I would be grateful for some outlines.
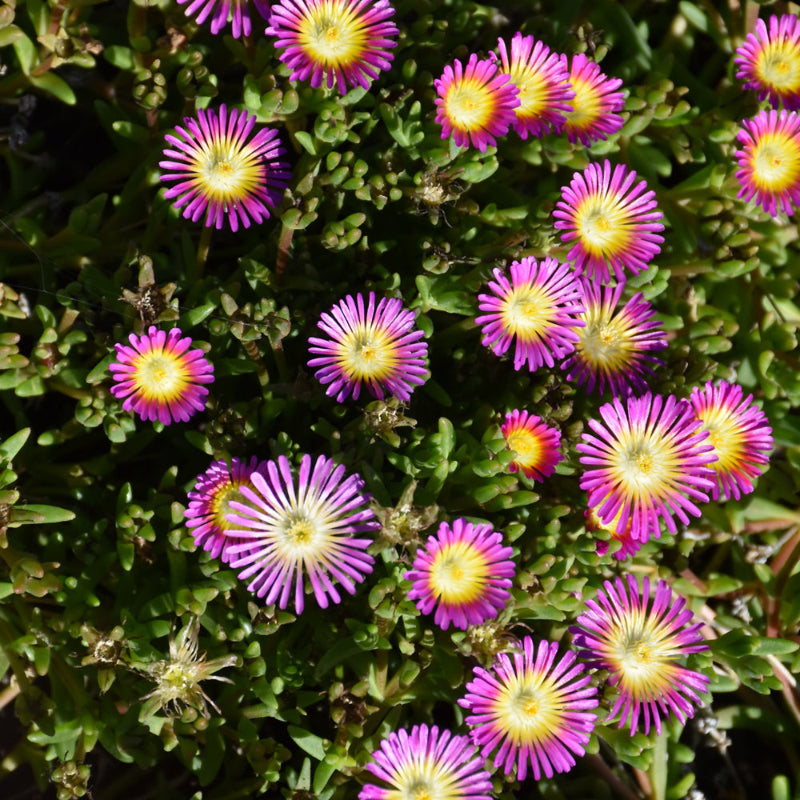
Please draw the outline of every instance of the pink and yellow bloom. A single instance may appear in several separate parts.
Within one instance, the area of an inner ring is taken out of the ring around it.
[[[372,533],[380,527],[369,505],[369,497],[360,493],[365,483],[358,475],[345,476],[345,467],[321,455],[313,461],[310,455],[303,455],[297,477],[285,456],[266,463],[262,472],[253,472],[250,477],[251,486],[239,485],[244,501],[228,500],[230,511],[226,517],[230,535],[243,541],[228,548],[231,568],[241,569],[238,578],[250,581],[247,588],[269,604],[276,603],[284,609],[292,596],[296,613],[303,612],[306,577],[320,608],[342,601],[336,583],[349,593],[354,595],[356,587],[373,568],[374,559],[367,551],[372,538],[357,538],[355,534]]]
[[[317,326],[330,338],[309,338],[309,352],[315,356],[308,361],[309,367],[316,368],[315,377],[327,387],[326,394],[343,403],[350,395],[356,401],[364,387],[376,398],[383,399],[386,393],[403,401],[409,400],[413,390],[424,383],[428,374],[426,367],[427,345],[422,339],[425,333],[415,327],[415,314],[411,311],[403,308],[401,300],[394,298],[383,298],[376,304],[375,294],[371,291],[365,304],[364,295],[347,296],[332,307],[329,313],[323,313]]]
[[[512,37],[510,50],[502,38],[498,40],[500,63],[500,74],[505,74],[518,89],[520,105],[516,108],[513,129],[525,140],[529,134],[538,137],[547,134],[552,126],[557,128],[564,124],[564,115],[572,110],[571,101],[575,94],[569,82],[569,74],[558,54],[554,53],[541,41],[536,41],[532,35],[524,36],[519,32]]]
[[[520,104],[517,87],[509,80],[509,76],[498,72],[497,62],[489,59],[479,60],[477,55],[472,54],[465,68],[459,60],[445,67],[443,75],[434,81],[437,94],[436,102],[436,122],[442,126],[442,140],[452,136],[457,145],[464,146],[471,144],[484,153],[489,146],[496,146],[496,137],[505,135],[515,120],[515,110]]]
[[[291,69],[290,80],[310,81],[311,87],[321,87],[324,82],[328,89],[336,85],[340,94],[346,94],[349,88],[360,86],[367,89],[380,72],[390,69],[398,30],[391,18],[396,12],[388,0],[281,0],[272,6],[266,34],[275,38],[275,47],[279,52],[278,58]]]
[[[743,398],[742,386],[721,381],[716,386],[709,381],[703,390],[695,386],[689,399],[702,425],[702,429],[708,432],[710,442],[718,460],[710,464],[716,475],[716,480],[711,490],[713,499],[738,499],[754,490],[753,480],[759,476],[768,462],[773,445],[772,429],[766,416],[753,402],[752,393]]]
[[[583,53],[575,53],[569,68],[569,83],[575,94],[571,101],[572,110],[566,113],[563,122],[559,124],[557,132],[561,130],[565,131],[570,142],[580,141],[588,147],[595,141],[604,140],[622,129],[623,119],[618,112],[622,110],[625,102],[624,93],[618,89],[622,86],[622,80],[618,78],[610,78],[602,73],[598,64],[590,60]],[[568,68],[568,57],[562,54],[561,59],[564,70]]]
[[[581,281],[585,311],[581,316],[586,326],[577,330],[579,339],[575,346],[575,351],[560,367],[567,372],[567,378],[585,386],[589,392],[596,389],[601,394],[607,386],[614,396],[643,392],[647,387],[647,377],[654,374],[650,365],[663,363],[652,354],[667,347],[667,342],[654,308],[639,292],[632,296],[619,311],[617,307],[624,290],[624,283],[604,287],[584,277]]]
[[[577,274],[585,273],[604,284],[610,281],[609,266],[613,269],[617,282],[624,282],[626,269],[635,275],[648,268],[651,260],[659,253],[664,239],[660,232],[664,229],[662,212],[658,209],[654,191],[648,190],[645,180],[636,183],[637,173],[620,164],[612,170],[610,162],[606,160],[602,165],[593,162],[582,172],[575,172],[569,186],[562,187],[562,195],[554,210],[555,228],[561,230],[561,240],[567,244],[574,243],[566,259],[574,263]]]
[[[618,561],[634,555],[641,549],[643,542],[639,540],[634,539],[631,532],[632,526],[630,519],[622,532],[618,532],[617,528],[621,511],[606,524],[600,519],[596,508],[589,507],[584,513],[586,521],[585,525],[587,532],[592,532],[603,530],[611,534],[612,540],[620,542],[620,548],[614,552],[614,556]],[[596,552],[601,556],[605,556],[609,549],[609,542],[597,538],[596,543]],[[653,538],[658,538],[661,530],[651,531]]]
[[[506,441],[508,449],[514,453],[514,457],[509,466],[511,472],[520,472],[534,481],[541,481],[553,474],[559,462],[564,459],[559,449],[561,434],[557,429],[546,426],[539,417],[531,415],[525,410],[514,410],[506,414],[505,422],[501,427],[501,431]]]
[[[114,382],[110,392],[118,399],[123,399],[123,410],[133,411],[143,419],[169,424],[175,421],[186,421],[205,407],[208,390],[204,385],[214,382],[213,368],[201,349],[189,350],[193,339],[183,336],[178,327],[166,332],[150,326],[148,332],[140,336],[129,334],[129,345],[119,343],[115,344],[116,360],[109,365]]]
[[[494,280],[487,284],[492,294],[478,294],[479,308],[485,313],[475,319],[483,333],[482,343],[499,356],[505,354],[515,340],[514,368],[518,370],[526,363],[532,372],[544,364],[551,368],[557,360],[572,352],[579,337],[575,329],[584,325],[579,316],[585,310],[581,300],[581,291],[573,272],[567,265],[549,257],[540,262],[530,256],[510,265],[510,281],[498,267],[493,270]]]
[[[599,408],[602,422],[591,418],[588,422],[591,432],[584,432],[576,450],[582,453],[579,461],[585,468],[579,487],[589,492],[588,504],[594,508],[605,525],[617,516],[617,533],[622,536],[630,521],[632,538],[645,542],[659,530],[659,519],[663,519],[669,531],[673,533],[677,530],[673,515],[686,525],[689,521],[688,514],[699,517],[701,513],[695,501],[707,502],[714,483],[715,473],[710,465],[717,457],[690,404],[684,400],[647,393],[640,398],[628,397],[624,403],[619,397]]]
[[[743,44],[737,49],[734,62],[738,69],[736,77],[744,82],[744,88],[757,91],[759,100],[768,100],[773,107],[781,105],[788,110],[800,110],[800,21],[796,15],[786,14],[780,16],[772,15],[769,19],[769,26],[761,19],[756,20],[756,30],[748,34]]]
[[[258,118],[236,110],[229,111],[223,103],[217,111],[199,109],[196,119],[184,118],[184,127],[179,126],[164,138],[170,146],[163,150],[164,160],[159,162],[162,172],[161,181],[176,184],[165,191],[166,199],[177,198],[174,208],[183,209],[183,217],[196,222],[205,215],[205,226],[221,229],[226,218],[234,233],[241,225],[247,229],[253,222],[260,223],[270,217],[270,210],[278,204],[291,176],[288,164],[280,160],[284,150],[279,143],[277,130],[264,128],[249,139]]]
[[[651,595],[650,579],[645,577],[641,586],[631,574],[624,581],[621,577],[606,582],[595,600],[586,601],[587,610],[577,618],[578,625],[572,629],[580,657],[589,660],[589,666],[610,671],[609,683],[618,689],[619,695],[607,721],[620,714],[619,729],[630,723],[631,736],[635,733],[641,717],[646,736],[652,726],[661,734],[661,720],[672,715],[682,723],[693,716],[696,706],[702,705],[702,695],[708,691],[709,677],[678,664],[678,660],[688,654],[708,650],[699,630],[702,624],[692,622],[692,614],[683,597],[675,596],[667,583],[660,579]]]
[[[788,215],[794,214],[793,204],[800,207],[800,115],[797,111],[760,111],[754,118],[744,120],[736,137],[743,148],[734,153],[739,168],[735,176],[742,186],[737,196],[747,201],[754,200],[765,211],[775,218],[781,209]]]
[[[558,660],[558,643],[541,640],[537,650],[531,637],[527,636],[523,639],[521,652],[498,654],[490,670],[475,666],[472,680],[466,684],[467,694],[457,702],[469,712],[466,720],[473,742],[481,748],[481,754],[486,758],[496,749],[493,766],[502,768],[505,775],[511,774],[516,764],[516,777],[522,782],[530,769],[535,780],[570,771],[576,762],[574,757],[583,755],[596,721],[594,710],[598,705],[597,688],[590,685],[591,677],[581,664],[577,664],[575,653],[568,651]]]
[[[405,579],[414,583],[408,594],[423,614],[429,614],[435,608],[434,622],[446,630],[451,623],[458,628],[465,629],[470,625],[478,625],[495,617],[505,606],[510,597],[509,591],[515,571],[512,548],[502,546],[502,534],[493,531],[489,524],[473,524],[463,519],[457,519],[451,524],[442,521],[435,536],[431,536],[417,552],[411,569],[405,573]]]
[[[186,5],[184,11],[187,17],[193,17],[198,24],[203,24],[211,17],[210,28],[212,34],[218,34],[231,22],[233,38],[251,35],[252,29],[250,10],[250,0],[178,0],[178,5]],[[264,19],[268,17],[269,7],[265,0],[252,0],[252,4]]]
[[[410,734],[404,729],[391,733],[372,754],[372,761],[365,768],[384,785],[365,784],[358,795],[360,800],[491,800],[493,788],[489,773],[484,767],[483,760],[475,755],[475,748],[466,736],[453,735],[450,731],[424,724],[413,727]]]

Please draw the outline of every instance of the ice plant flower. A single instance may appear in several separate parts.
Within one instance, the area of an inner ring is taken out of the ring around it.
[[[576,447],[581,454],[580,462],[585,468],[579,487],[589,492],[588,504],[594,507],[604,525],[619,515],[616,530],[621,536],[630,521],[632,538],[646,542],[658,528],[661,518],[673,534],[677,530],[673,515],[686,525],[689,521],[687,514],[701,516],[695,501],[708,502],[708,492],[712,490],[715,474],[710,464],[717,459],[706,431],[702,430],[690,404],[673,396],[664,397],[648,393],[639,398],[629,396],[624,403],[619,397],[599,408],[602,422],[591,418],[588,422],[591,432],[584,432]]]
[[[493,531],[490,524],[473,524],[463,519],[457,519],[451,524],[442,521],[435,536],[431,536],[417,552],[411,569],[403,576],[414,584],[408,594],[423,614],[429,614],[436,607],[434,622],[446,630],[452,622],[455,627],[465,629],[470,625],[478,625],[496,616],[505,606],[510,596],[508,591],[515,573],[512,548],[502,546],[502,534]]]
[[[250,36],[252,29],[250,10],[250,0],[178,0],[178,5],[186,5],[184,12],[187,17],[193,17],[198,24],[203,24],[211,16],[210,29],[213,35],[219,34],[227,25],[230,19],[233,38],[240,38],[244,36]],[[269,5],[263,0],[252,0],[252,4],[264,19],[268,18],[269,10]]]
[[[348,296],[334,305],[328,313],[323,313],[317,326],[330,338],[311,337],[309,351],[314,357],[309,360],[308,367],[317,368],[315,376],[326,387],[326,394],[341,402],[351,396],[356,401],[364,387],[376,398],[381,399],[387,394],[403,401],[408,401],[414,389],[425,382],[428,374],[425,365],[428,345],[423,341],[424,331],[415,328],[415,314],[411,311],[403,308],[401,300],[394,298],[382,298],[376,303],[375,293],[370,292],[366,301],[363,295]]]
[[[117,399],[123,399],[122,407],[126,411],[133,411],[146,421],[160,421],[166,425],[176,421],[186,421],[205,407],[208,390],[204,385],[214,382],[213,367],[200,348],[191,350],[192,338],[183,336],[178,327],[166,332],[150,326],[148,332],[140,336],[129,334],[129,344],[115,343],[116,360],[108,366],[114,381],[110,391]]]
[[[255,471],[264,474],[265,462],[259,462],[256,457],[252,457],[249,462],[241,461],[234,457],[229,464],[223,460],[214,461],[205,472],[198,476],[193,490],[188,493],[189,504],[185,511],[186,525],[193,537],[196,545],[211,553],[212,557],[219,558],[226,563],[230,560],[229,547],[243,541],[229,534],[230,526],[225,516],[230,512],[229,500],[244,500],[239,488],[243,485],[253,488],[249,478]]]
[[[569,73],[569,83],[575,94],[571,101],[572,110],[564,114],[564,121],[557,124],[557,132],[565,131],[570,142],[578,141],[587,146],[598,140],[604,140],[622,128],[623,120],[620,114],[625,102],[624,93],[618,89],[622,86],[622,80],[618,78],[610,78],[601,71],[598,64],[588,59],[585,54],[575,53],[568,68],[567,55],[560,55],[562,65]]]
[[[742,386],[721,381],[716,386],[709,381],[703,390],[695,386],[689,399],[702,425],[702,429],[708,432],[710,441],[718,460],[710,464],[716,475],[716,480],[711,490],[713,500],[738,498],[754,490],[753,480],[759,476],[768,462],[773,443],[772,430],[764,413],[753,402],[752,393],[743,398]]]
[[[734,153],[739,168],[735,175],[742,186],[737,195],[747,201],[754,200],[765,211],[775,218],[781,208],[788,216],[794,213],[793,204],[800,207],[800,115],[797,111],[760,111],[754,118],[743,121],[737,137],[742,148]]]
[[[652,593],[649,578],[644,577],[642,585],[629,573],[624,582],[621,577],[605,582],[596,599],[586,601],[587,610],[577,617],[577,626],[572,629],[580,657],[589,660],[589,666],[609,670],[609,683],[619,689],[619,696],[606,722],[620,714],[619,729],[630,723],[631,736],[635,733],[641,717],[646,736],[652,725],[661,734],[661,719],[674,715],[682,724],[694,714],[695,707],[702,704],[701,696],[707,692],[710,680],[704,675],[680,665],[677,660],[688,654],[709,649],[699,631],[701,624],[692,622],[692,614],[684,598],[674,595],[666,581],[659,580]]]
[[[275,38],[274,46],[279,52],[277,57],[291,69],[290,80],[309,81],[312,87],[320,87],[324,83],[329,90],[335,85],[343,96],[351,88],[360,86],[366,89],[382,70],[389,70],[399,29],[391,19],[396,12],[388,0],[282,0],[272,6],[266,34]]]
[[[472,54],[465,68],[459,60],[445,67],[442,76],[433,82],[438,95],[435,100],[436,112],[436,122],[442,126],[442,140],[452,136],[457,145],[464,146],[471,144],[484,153],[488,146],[496,146],[496,137],[505,136],[515,119],[515,110],[520,104],[517,88],[507,74],[498,73],[497,63],[490,59],[479,60],[477,54]]]
[[[183,217],[196,222],[205,215],[205,226],[221,229],[225,218],[234,232],[242,225],[247,229],[254,220],[257,224],[269,218],[271,209],[277,205],[291,177],[290,166],[279,158],[284,154],[276,129],[262,128],[250,139],[257,117],[234,109],[229,111],[223,103],[218,111],[198,109],[196,119],[184,117],[184,127],[177,126],[173,132],[164,136],[169,146],[163,150],[161,181],[176,184],[165,191],[166,199],[176,198],[175,209],[183,209]]]
[[[269,604],[277,602],[280,608],[286,608],[292,593],[295,610],[300,614],[304,607],[304,590],[307,578],[319,606],[323,608],[342,599],[335,583],[340,584],[350,595],[373,567],[374,559],[366,550],[372,538],[356,538],[353,534],[370,533],[379,528],[367,496],[360,493],[365,483],[358,475],[345,476],[345,467],[324,456],[314,460],[307,454],[302,457],[297,478],[285,456],[266,463],[263,476],[260,472],[253,472],[249,479],[253,488],[243,485],[238,488],[245,501],[230,500],[227,520],[231,535],[242,538],[243,542],[229,547],[231,568],[240,569],[239,579],[251,581],[247,588]]]
[[[555,220],[554,227],[562,231],[561,238],[564,243],[574,243],[566,259],[574,263],[578,275],[585,273],[604,284],[610,281],[610,266],[618,282],[624,282],[626,269],[635,274],[647,269],[651,260],[659,253],[664,239],[660,232],[664,229],[662,212],[658,209],[654,191],[648,191],[646,182],[642,180],[636,183],[637,173],[620,164],[613,168],[607,159],[602,165],[593,162],[581,172],[575,172],[569,185],[562,187],[562,195],[553,213]]]
[[[603,523],[598,514],[596,508],[589,507],[584,513],[586,521],[585,525],[587,532],[593,532],[599,530],[604,530],[611,534],[612,539],[619,541],[621,545],[619,549],[615,551],[614,556],[617,560],[622,560],[634,555],[641,549],[643,542],[632,537],[631,533],[632,525],[630,519],[622,532],[616,531],[621,511],[611,520],[607,523]],[[608,552],[609,542],[598,539],[596,543],[596,551],[598,555],[603,556]],[[657,529],[653,532],[653,538],[658,538],[661,531]]]
[[[519,370],[525,363],[532,372],[544,364],[551,368],[557,360],[572,352],[579,337],[575,329],[584,325],[578,316],[585,311],[581,301],[581,291],[569,266],[549,257],[539,263],[532,257],[526,257],[510,265],[510,281],[498,267],[493,270],[494,280],[487,284],[492,294],[478,294],[479,309],[486,313],[476,318],[476,323],[484,329],[482,343],[499,356],[505,354],[515,340],[514,368]]]
[[[466,736],[454,735],[449,731],[421,724],[413,727],[410,734],[404,729],[391,733],[372,754],[373,761],[366,765],[366,770],[385,784],[387,788],[374,784],[365,784],[359,794],[359,800],[457,800],[491,800],[493,788],[489,773],[484,768],[483,760],[475,755],[475,748]]]
[[[524,36],[518,31],[511,40],[510,49],[501,37],[498,41],[500,63],[500,74],[505,74],[518,89],[520,105],[516,108],[513,127],[523,140],[530,134],[537,137],[544,135],[550,131],[551,126],[558,127],[564,124],[564,114],[572,110],[571,101],[575,94],[569,82],[569,74],[558,54],[554,53],[541,41],[536,41],[532,35]]]
[[[773,107],[780,105],[789,110],[800,110],[800,21],[796,15],[787,14],[779,16],[774,15],[769,18],[769,26],[761,19],[756,20],[756,30],[748,34],[743,44],[737,49],[734,62],[738,69],[736,77],[744,82],[744,88],[758,92],[759,101],[768,100]]]
[[[508,449],[514,453],[514,458],[508,467],[511,472],[520,472],[534,481],[542,481],[554,473],[557,464],[564,459],[559,450],[561,434],[557,429],[546,426],[539,417],[531,415],[525,410],[514,410],[506,414],[506,419],[500,429],[506,441]]]
[[[581,280],[585,310],[581,317],[586,326],[577,330],[579,339],[575,346],[575,352],[561,364],[561,370],[567,370],[567,378],[586,385],[587,391],[597,390],[601,394],[607,386],[614,396],[643,392],[647,387],[647,377],[654,374],[649,364],[663,364],[652,352],[666,349],[667,343],[660,321],[656,319],[656,311],[640,292],[632,296],[621,309],[617,309],[625,284],[603,287],[584,276]]]
[[[493,767],[502,767],[504,774],[511,774],[516,762],[516,777],[521,781],[527,777],[529,766],[535,779],[569,771],[575,764],[575,756],[583,755],[596,721],[594,710],[598,705],[597,687],[589,685],[591,678],[582,665],[576,663],[576,654],[570,650],[557,660],[558,643],[541,640],[537,650],[531,637],[525,636],[522,643],[522,652],[498,654],[490,670],[475,666],[472,680],[466,684],[467,694],[457,702],[469,712],[466,720],[473,742],[481,748],[481,754],[486,757],[499,746],[494,758]]]

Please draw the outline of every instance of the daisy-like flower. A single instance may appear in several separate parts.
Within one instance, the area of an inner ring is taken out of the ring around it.
[[[205,407],[208,390],[203,384],[210,384],[214,380],[212,364],[206,359],[201,349],[189,350],[193,339],[183,336],[178,328],[171,329],[168,333],[151,326],[145,335],[129,334],[130,345],[115,343],[116,360],[108,366],[114,381],[110,391],[117,399],[123,399],[122,407],[126,411],[133,411],[145,420],[169,424],[174,421],[186,421]]]
[[[274,44],[279,53],[278,58],[291,69],[290,80],[309,81],[312,87],[321,87],[324,81],[329,90],[335,82],[339,92],[346,95],[349,87],[361,86],[366,89],[382,70],[389,70],[399,29],[391,19],[396,12],[388,0],[281,0],[272,6],[266,34],[277,38]]]
[[[504,39],[497,40],[501,64],[500,73],[507,75],[512,83],[518,88],[520,105],[516,109],[513,127],[523,140],[529,135],[542,136],[549,132],[551,125],[557,128],[564,124],[564,114],[573,110],[571,101],[575,94],[569,82],[569,74],[558,54],[554,53],[541,41],[536,41],[532,35],[524,36],[519,32],[513,36],[509,50]]]
[[[694,714],[695,707],[702,704],[701,696],[707,692],[710,681],[706,676],[680,665],[677,661],[685,655],[709,649],[699,631],[701,623],[692,623],[692,616],[684,598],[674,595],[668,584],[660,579],[652,593],[649,581],[645,576],[642,587],[633,576],[627,574],[625,583],[620,576],[614,582],[606,581],[596,600],[586,601],[587,610],[577,618],[578,626],[572,629],[580,657],[589,660],[589,666],[609,670],[611,685],[617,687],[620,693],[607,721],[621,714],[619,729],[630,723],[631,735],[635,734],[640,716],[643,720],[645,736],[653,723],[657,733],[661,733],[661,719],[674,715],[682,724]]]
[[[624,289],[624,283],[603,287],[583,276],[581,283],[586,311],[581,317],[586,326],[578,329],[579,341],[575,344],[575,353],[562,363],[561,368],[568,371],[567,378],[581,385],[587,383],[587,392],[596,389],[601,394],[607,385],[615,396],[644,391],[647,387],[646,376],[655,374],[649,365],[663,363],[651,353],[666,348],[667,342],[654,308],[638,293],[629,299],[621,309],[616,310]]]
[[[739,168],[735,175],[742,186],[737,196],[747,201],[754,200],[765,211],[775,218],[781,208],[788,216],[794,213],[793,204],[800,207],[800,115],[797,111],[760,111],[753,119],[744,120],[736,137],[743,148],[734,153]]]
[[[598,706],[597,687],[589,685],[591,678],[582,665],[576,663],[576,654],[570,651],[557,660],[558,643],[542,640],[536,650],[531,636],[523,639],[522,652],[498,654],[491,669],[474,668],[473,678],[466,686],[467,694],[457,702],[471,713],[466,718],[472,740],[481,748],[481,754],[486,757],[499,746],[492,765],[502,767],[505,775],[511,774],[516,763],[518,780],[524,780],[530,768],[535,779],[569,771],[575,764],[575,756],[583,755],[596,721],[596,714],[591,711]]]
[[[379,528],[367,496],[360,493],[365,483],[358,475],[345,476],[345,466],[335,465],[332,459],[320,455],[313,463],[310,455],[303,455],[296,479],[286,456],[266,463],[263,476],[260,472],[251,473],[250,480],[253,488],[241,484],[239,488],[245,502],[230,500],[227,521],[232,536],[240,537],[243,542],[229,546],[230,564],[234,569],[243,568],[239,575],[242,580],[251,579],[247,588],[269,604],[276,603],[285,609],[293,590],[295,610],[300,614],[304,607],[304,590],[307,577],[319,606],[323,608],[342,599],[335,582],[351,594],[373,567],[374,559],[366,550],[372,538],[355,538],[354,534],[373,532]]]
[[[189,504],[185,512],[186,524],[192,535],[196,544],[212,554],[214,558],[220,557],[226,564],[230,559],[229,549],[231,545],[241,543],[241,539],[229,535],[230,526],[225,516],[230,512],[230,500],[244,500],[239,487],[243,485],[253,488],[250,478],[255,471],[264,474],[265,463],[252,456],[248,463],[233,457],[230,464],[223,460],[214,461],[205,472],[198,476],[193,490],[188,493]]]
[[[492,294],[479,294],[479,309],[487,313],[476,318],[476,323],[484,329],[482,343],[499,356],[506,354],[515,338],[514,368],[518,370],[526,363],[532,372],[544,364],[551,368],[557,360],[572,352],[579,337],[575,329],[584,325],[579,316],[585,311],[581,298],[581,291],[569,266],[549,257],[540,262],[530,256],[511,263],[509,280],[498,267],[493,270],[494,280],[487,283]]]
[[[564,459],[560,451],[560,433],[557,429],[546,426],[539,417],[531,415],[525,410],[514,410],[507,413],[505,421],[500,430],[506,440],[508,449],[514,453],[514,458],[508,467],[511,472],[520,472],[534,481],[542,481],[554,473],[557,464]]]
[[[622,80],[618,78],[610,78],[602,73],[598,64],[589,60],[585,54],[575,53],[569,68],[569,82],[574,94],[571,104],[573,109],[565,114],[563,122],[556,125],[558,133],[564,129],[570,142],[580,140],[583,145],[590,146],[594,141],[603,140],[622,129],[623,119],[618,112],[622,110],[625,100],[623,92],[618,89],[622,86]],[[561,60],[564,70],[568,68],[568,56],[561,54]]]
[[[365,769],[387,786],[367,784],[359,792],[359,800],[469,800],[491,800],[493,788],[489,773],[484,768],[483,760],[475,755],[475,748],[466,736],[453,735],[447,730],[439,731],[438,727],[421,724],[413,727],[410,734],[404,729],[391,733],[372,754],[373,760]]]
[[[602,165],[593,162],[582,172],[575,172],[569,186],[562,187],[562,195],[553,213],[555,220],[554,227],[562,231],[561,238],[564,243],[574,243],[566,259],[574,263],[577,274],[586,273],[604,284],[610,281],[609,265],[613,269],[617,281],[624,282],[626,269],[635,274],[647,269],[651,260],[659,253],[664,239],[660,232],[664,229],[662,212],[658,209],[654,191],[648,191],[646,182],[642,180],[636,183],[637,173],[620,164],[612,170],[610,162],[606,160]]]
[[[446,630],[452,622],[455,627],[465,629],[470,625],[478,625],[496,616],[504,607],[510,596],[508,591],[515,573],[512,547],[502,547],[502,534],[493,531],[490,524],[473,524],[458,518],[451,524],[442,521],[435,536],[429,537],[424,546],[418,550],[411,569],[403,576],[414,584],[408,594],[422,613],[428,614],[436,607],[434,622]]]
[[[183,208],[183,217],[196,222],[205,214],[205,226],[221,229],[226,218],[232,230],[237,231],[240,223],[247,229],[253,221],[260,223],[270,217],[270,209],[276,206],[291,177],[290,166],[279,158],[285,152],[279,143],[277,130],[266,128],[260,130],[250,139],[257,118],[236,110],[229,111],[223,103],[217,111],[199,109],[196,119],[184,118],[184,127],[179,126],[164,138],[170,146],[163,150],[164,160],[158,163],[164,171],[160,177],[163,182],[176,184],[165,191],[166,199],[178,198],[174,204],[176,209]]]
[[[622,536],[630,521],[632,537],[639,541],[647,541],[663,519],[670,533],[677,530],[673,515],[686,525],[689,521],[687,514],[701,516],[695,501],[708,502],[708,492],[713,488],[715,473],[709,465],[718,458],[690,404],[684,400],[647,393],[640,398],[628,397],[624,404],[619,397],[599,408],[602,421],[591,419],[587,422],[592,432],[584,432],[576,448],[583,454],[579,461],[586,467],[579,486],[589,492],[588,505],[595,507],[602,522],[607,524],[618,515],[617,533]]]
[[[376,398],[383,399],[386,393],[406,402],[415,388],[425,382],[428,374],[425,365],[428,345],[422,340],[424,332],[415,328],[415,316],[413,312],[403,308],[401,300],[394,298],[383,298],[376,303],[375,293],[370,292],[366,303],[363,295],[347,296],[332,307],[329,313],[322,314],[317,326],[331,338],[326,339],[313,337],[309,339],[309,353],[316,355],[308,361],[309,367],[318,368],[314,375],[323,385],[327,385],[326,394],[341,403],[350,396],[356,401],[364,387]]]
[[[796,15],[787,14],[779,16],[774,15],[769,18],[769,29],[762,19],[757,19],[755,31],[748,34],[742,46],[737,49],[734,62],[738,69],[736,77],[744,82],[744,88],[757,91],[759,100],[768,100],[773,107],[781,104],[788,110],[800,110],[800,21]]]
[[[184,10],[186,16],[195,18],[197,24],[203,24],[211,16],[210,29],[212,34],[218,34],[231,22],[233,38],[238,38],[251,35],[252,25],[250,11],[250,0],[178,0],[179,5],[189,4]],[[252,0],[252,4],[265,20],[269,14],[269,5],[263,0]]]
[[[434,81],[437,94],[435,119],[442,127],[442,140],[452,136],[457,145],[464,146],[471,144],[484,153],[489,146],[496,146],[496,137],[505,135],[515,120],[515,110],[520,104],[517,87],[506,74],[498,73],[497,63],[491,59],[479,60],[476,54],[472,54],[465,68],[459,60],[445,67],[443,75]]]
[[[632,527],[630,519],[621,534],[616,531],[621,511],[611,520],[607,523],[603,523],[598,514],[596,508],[589,507],[584,513],[586,520],[585,524],[587,532],[602,530],[609,532],[613,538],[621,543],[621,547],[613,555],[618,560],[622,560],[634,555],[641,549],[643,542],[632,537],[631,532]],[[609,542],[597,539],[596,544],[596,552],[603,557],[608,551]],[[661,531],[657,529],[653,532],[653,538],[658,538]]]
[[[710,441],[718,460],[710,465],[717,477],[711,491],[713,499],[738,499],[754,490],[753,480],[759,476],[768,462],[773,443],[772,430],[764,413],[753,402],[752,393],[743,398],[742,386],[721,381],[715,386],[709,381],[703,390],[694,386],[690,399],[696,415],[702,423],[702,429],[708,432]]]

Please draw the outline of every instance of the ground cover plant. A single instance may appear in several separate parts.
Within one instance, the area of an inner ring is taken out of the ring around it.
[[[496,3],[365,0],[2,1],[0,23],[0,792],[4,798],[407,798],[800,798],[800,472],[799,358],[800,10],[794,3],[629,1]]]

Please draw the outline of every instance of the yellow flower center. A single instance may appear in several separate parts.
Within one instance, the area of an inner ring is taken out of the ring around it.
[[[471,544],[462,541],[443,546],[436,555],[430,574],[431,589],[436,597],[446,604],[460,604],[472,602],[481,595],[488,576],[488,564],[482,552]]]
[[[230,506],[230,501],[236,501],[242,503],[246,503],[247,501],[239,490],[241,484],[233,483],[232,484],[221,487],[214,496],[211,506],[213,511],[214,523],[223,533],[231,527],[227,520],[227,515],[231,513],[236,513]],[[247,485],[250,485],[248,480]]]
[[[678,654],[674,647],[674,639],[668,633],[642,619],[633,619],[610,635],[610,659],[620,671],[619,688],[636,698],[646,701],[660,697],[671,688],[677,668],[675,664]]]
[[[587,128],[596,120],[600,113],[600,96],[591,83],[571,77],[570,82],[575,93],[574,99],[570,100],[573,110],[564,114],[567,125],[579,128]]]
[[[581,240],[587,250],[595,255],[619,253],[628,247],[631,239],[630,224],[630,214],[621,204],[618,198],[606,195],[591,195],[582,202],[575,215],[576,227]]]
[[[482,128],[486,126],[495,110],[495,105],[488,87],[474,80],[468,79],[458,84],[454,83],[449,88],[444,100],[445,113],[455,127],[461,130],[468,131]]]
[[[349,378],[359,380],[373,380],[380,381],[390,376],[397,366],[398,360],[398,349],[396,343],[385,331],[372,327],[363,326],[350,332],[342,342],[338,362],[342,369]]]
[[[503,326],[509,336],[517,335],[526,342],[539,337],[550,326],[553,316],[553,299],[551,295],[538,286],[523,286],[515,289],[503,304],[502,313]]]
[[[364,24],[348,5],[340,0],[325,0],[315,5],[310,4],[304,10],[305,16],[301,19],[298,34],[299,40],[306,54],[312,62],[321,63],[326,67],[333,66],[345,66],[362,58],[367,44],[367,37]]]
[[[137,380],[140,389],[148,400],[179,397],[187,385],[186,374],[181,362],[181,358],[160,352],[150,352],[143,355],[138,366]]]
[[[709,441],[713,448],[718,460],[707,465],[719,473],[726,473],[736,469],[742,461],[743,452],[741,432],[738,428],[729,412],[722,408],[707,408],[699,414],[703,429],[709,432]]]
[[[760,189],[775,192],[781,191],[794,184],[800,174],[800,146],[794,138],[782,133],[772,132],[764,135],[757,141],[752,154],[753,177],[756,184]]]
[[[518,66],[509,71],[510,81],[516,85],[519,92],[518,96],[520,103],[516,110],[517,117],[535,116],[541,114],[548,98],[547,86],[539,73],[526,67]]]
[[[756,64],[756,73],[765,84],[779,91],[788,92],[796,91],[800,86],[800,50],[796,43],[783,40],[771,41],[761,52]]]
[[[204,195],[217,202],[227,206],[239,202],[250,195],[258,187],[261,180],[262,166],[259,158],[254,157],[250,146],[235,145],[224,135],[204,150],[204,159],[197,164],[198,183]]]

